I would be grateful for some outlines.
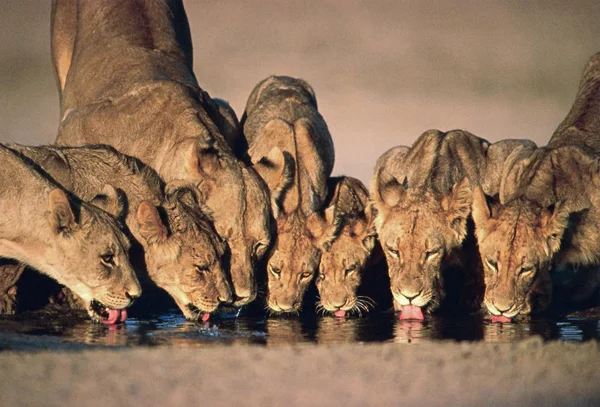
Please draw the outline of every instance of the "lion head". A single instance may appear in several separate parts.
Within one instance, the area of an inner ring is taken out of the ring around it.
[[[71,289],[82,299],[91,318],[96,321],[115,322],[126,317],[126,312],[122,310],[130,305],[141,293],[141,288],[134,271],[129,262],[128,255],[130,243],[113,216],[94,205],[83,202],[79,202],[79,213],[76,217],[71,203],[65,192],[58,188],[51,190],[48,196],[49,202],[48,220],[56,238],[52,253],[44,253],[41,266],[37,260],[28,263],[40,269]]]
[[[366,188],[359,180],[349,177],[330,178],[328,182],[329,190],[333,192],[331,200],[325,212],[327,222],[331,230],[328,240],[324,242],[319,271],[316,282],[320,298],[317,309],[333,313],[337,316],[344,316],[346,312],[353,311],[360,313],[367,311],[372,304],[372,300],[366,297],[358,298],[357,293],[368,261],[375,244],[375,232],[372,223],[372,212],[369,202],[369,196]]]
[[[197,139],[191,139],[179,144],[177,154],[182,154],[184,158],[183,167],[176,161],[170,163],[176,170],[171,180],[184,180],[195,185],[198,189],[205,206],[210,209],[216,231],[220,237],[226,241],[230,249],[227,270],[231,276],[234,293],[234,305],[239,306],[249,303],[256,298],[257,290],[255,271],[271,244],[271,214],[269,208],[269,195],[264,183],[254,169],[235,158],[224,141],[212,141],[210,145]]]
[[[157,208],[148,201],[142,201],[137,210],[137,220],[144,249],[149,276],[172,296],[187,319],[207,319],[210,313],[214,312],[221,302],[232,302],[232,291],[222,265],[222,260],[226,250],[226,245],[214,231],[194,187],[182,187],[169,191],[169,185],[163,207],[165,221],[161,217]]]
[[[399,204],[380,213],[378,233],[388,264],[392,292],[396,301],[402,306],[410,304],[435,310],[444,295],[442,269],[444,260],[456,249],[460,247],[467,233],[467,220],[470,210],[470,184],[466,178],[454,186],[450,192],[441,196],[430,192],[414,193],[406,193]]]
[[[544,310],[550,304],[552,284],[550,278],[552,259],[559,249],[562,236],[568,224],[568,213],[561,209],[561,205],[553,205],[549,207],[542,207],[535,203],[525,199],[515,199],[505,205],[489,205],[481,189],[476,187],[474,194],[473,212],[479,249],[485,272],[484,276],[486,285],[484,302],[491,315],[511,318],[520,313],[526,314],[531,312]]]
[[[296,313],[300,310],[305,292],[316,274],[318,269],[322,252],[322,243],[321,239],[327,227],[326,221],[316,213],[307,218],[300,214],[293,214],[289,216],[281,216],[277,222],[278,226],[277,237],[272,253],[267,263],[268,291],[267,304],[271,311],[284,313]]]
[[[468,178],[464,177],[453,184],[449,184],[446,193],[434,188],[428,182],[422,185],[418,182],[411,183],[408,179],[415,180],[422,178],[424,169],[420,167],[424,161],[433,163],[437,156],[427,149],[419,149],[421,142],[430,136],[438,139],[440,134],[430,132],[424,134],[415,144],[412,149],[405,147],[396,147],[383,155],[376,166],[372,197],[377,214],[375,220],[375,225],[388,265],[392,293],[395,300],[401,307],[411,305],[419,307],[426,307],[428,311],[435,310],[444,296],[443,285],[443,266],[447,259],[456,249],[460,248],[467,234],[467,221],[470,215],[471,189]],[[422,157],[415,168],[404,162],[410,151],[412,160]],[[397,174],[407,174],[399,179]]]

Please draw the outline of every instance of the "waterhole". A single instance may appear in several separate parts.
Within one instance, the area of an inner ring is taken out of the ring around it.
[[[52,310],[47,310],[0,317],[0,349],[51,349],[99,347],[137,347],[141,346],[182,347],[206,347],[221,344],[249,344],[263,346],[309,343],[324,344],[384,342],[408,344],[445,340],[461,341],[512,342],[535,336],[548,340],[559,340],[580,342],[600,338],[600,320],[596,317],[529,317],[509,323],[492,323],[488,318],[478,315],[457,317],[445,316],[430,316],[424,321],[401,321],[394,312],[373,313],[360,317],[338,318],[327,316],[258,317],[225,313],[204,323],[187,322],[177,310],[139,318],[129,318],[125,323],[111,326],[96,324],[86,319],[84,314]]]

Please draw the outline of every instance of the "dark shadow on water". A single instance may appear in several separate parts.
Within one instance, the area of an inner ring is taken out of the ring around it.
[[[512,342],[538,335],[546,340],[581,341],[600,339],[600,323],[598,318],[541,318],[524,318],[512,323],[492,323],[489,318],[478,315],[455,317],[446,315],[429,317],[424,321],[400,321],[397,314],[391,312],[373,313],[366,316],[349,318],[319,317],[308,315],[288,317],[256,317],[223,313],[222,318],[214,317],[206,323],[187,322],[176,309],[160,314],[128,319],[126,323],[114,326],[95,324],[86,319],[85,313],[69,311],[56,307],[48,307],[44,310],[0,317],[0,350],[76,349],[106,347],[207,347],[215,345],[247,344],[272,346],[305,343],[330,344],[378,342],[415,343],[444,340],[465,341]]]

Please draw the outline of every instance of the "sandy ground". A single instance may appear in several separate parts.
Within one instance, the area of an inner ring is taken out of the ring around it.
[[[506,405],[533,406],[600,406],[600,347],[598,343],[570,344],[555,342],[545,343],[535,338],[515,344],[475,344],[450,342],[410,346],[388,344],[370,345],[252,347],[245,346],[221,347],[200,350],[184,349],[142,349],[123,351],[79,351],[46,353],[10,352],[0,353],[0,392],[2,406],[54,406],[77,405],[95,406],[156,405],[252,405],[271,406],[296,405],[343,406],[376,405],[381,406],[404,405],[502,406]]]

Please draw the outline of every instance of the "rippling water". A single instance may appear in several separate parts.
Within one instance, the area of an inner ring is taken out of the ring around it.
[[[457,318],[437,316],[429,318],[425,322],[411,321],[400,321],[395,313],[380,313],[361,317],[342,319],[331,317],[256,318],[258,317],[225,315],[221,318],[213,318],[205,324],[186,321],[178,312],[167,313],[141,319],[129,318],[124,325],[108,326],[95,324],[76,316],[42,312],[0,318],[0,349],[49,349],[116,346],[121,347],[149,346],[204,347],[216,344],[244,344],[273,345],[306,343],[333,344],[357,342],[378,342],[417,343],[442,340],[498,342],[512,342],[532,336],[540,336],[546,340],[583,341],[600,338],[600,321],[596,318],[529,318],[510,323],[494,323],[481,316],[473,316]]]

